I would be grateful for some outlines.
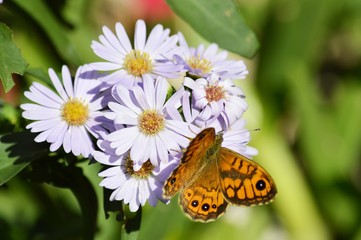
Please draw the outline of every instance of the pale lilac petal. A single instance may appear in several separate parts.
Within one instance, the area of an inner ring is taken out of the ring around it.
[[[112,148],[116,148],[116,153],[117,155],[121,155],[128,151],[134,143],[135,140],[139,133],[138,134],[134,134],[134,129],[138,128],[136,127],[133,127],[129,128],[125,128],[114,132],[108,135],[108,139],[107,140],[111,141],[111,146]]]
[[[152,80],[149,76],[149,79],[147,79],[143,82],[144,84],[144,90],[145,96],[149,105],[150,110],[151,109],[155,109],[155,88],[153,78]]]
[[[74,92],[73,88],[72,79],[68,67],[64,65],[62,68],[62,76],[63,82],[68,98],[74,98]]]
[[[141,109],[138,108],[131,99],[129,90],[124,87],[120,85],[119,85],[115,87],[113,92],[114,97],[120,99],[123,105],[124,105],[131,109],[138,114],[142,113],[141,112]],[[109,108],[111,104],[110,102],[109,106]]]
[[[152,30],[149,35],[145,46],[144,49],[145,52],[150,52],[150,53],[154,52],[156,48],[160,38],[163,32],[163,28],[162,25],[158,24]]]
[[[107,177],[116,176],[120,175],[121,171],[120,166],[116,166],[114,167],[110,167],[105,170],[104,170],[100,172],[99,172],[98,176],[103,177]],[[118,180],[122,180],[125,181],[126,179],[122,177]]]
[[[113,176],[109,176],[105,175],[106,177],[105,179],[101,181],[99,185],[107,188],[113,190],[118,188],[124,184],[125,180],[125,179],[123,180],[121,176],[124,174],[119,174],[119,167],[114,167],[115,171],[117,171],[117,174]],[[98,174],[101,176],[101,173],[104,173],[102,172]]]
[[[166,148],[165,147],[164,148],[165,144],[160,137],[157,137],[155,138],[156,142],[157,150],[159,158],[159,160],[163,162],[164,163],[168,162],[168,152]],[[151,161],[153,165],[158,166],[159,163],[154,159],[153,162],[151,158]]]
[[[148,109],[152,107],[148,104],[148,102],[146,96],[143,90],[140,86],[134,86],[134,88],[132,90],[134,94],[134,96],[137,96],[137,98],[136,100],[139,105],[141,109]]]
[[[214,56],[215,56],[218,50],[218,48],[217,44],[213,44],[215,43],[211,44],[210,44],[206,50],[204,52],[202,58],[206,59],[210,59]]]
[[[107,27],[103,27],[103,31],[104,35],[109,43],[110,44],[105,47],[112,48],[116,51],[114,52],[119,52],[120,54],[125,55],[127,54],[128,50],[124,48],[121,44],[119,40],[124,38],[128,39],[127,35],[122,36],[120,39],[118,39],[116,35],[108,28]],[[118,32],[118,29],[120,24],[118,22],[116,25],[116,32]],[[116,62],[115,60],[114,62]],[[119,62],[119,59],[118,60]]]
[[[63,104],[63,100],[57,95],[53,92],[47,88],[37,83],[33,83],[33,84],[30,88],[31,91],[28,91],[24,92],[25,97],[26,97],[30,100],[41,105],[51,108],[59,108]],[[41,86],[41,87],[45,89],[46,93],[38,90],[33,86],[37,84]]]
[[[26,126],[27,129],[31,129],[32,132],[39,132],[51,129],[52,128],[57,125],[60,121],[60,119],[46,119],[48,120],[44,120],[33,122],[31,123]]]
[[[60,138],[56,139],[58,140],[52,143],[51,144],[49,148],[50,151],[53,152],[54,152],[60,148],[63,143],[63,139],[59,137]]]
[[[138,189],[139,193],[139,201],[142,206],[144,206],[147,199],[148,199],[149,195],[149,190],[147,184],[147,182],[145,181],[141,181],[140,180]]]
[[[134,49],[139,50],[144,50],[146,38],[146,26],[144,21],[142,20],[138,20],[136,23],[135,27],[134,44]]]
[[[68,125],[63,121],[58,121],[57,125],[56,125],[52,128],[52,132],[51,133],[47,139],[48,142],[53,142],[57,141],[57,139],[64,135],[64,134],[67,130],[68,129]]]
[[[154,108],[157,110],[161,111],[165,102],[167,90],[169,86],[167,81],[162,77],[160,77],[156,80],[155,93],[155,104]]]
[[[122,24],[118,23],[116,25],[116,33],[118,38],[120,42],[120,43],[126,52],[130,52],[132,49],[132,47],[126,32]]]
[[[54,70],[50,68],[48,71],[48,73],[50,77],[52,82],[58,93],[63,100],[63,101],[67,101],[69,97],[68,96],[65,91],[59,79]]]
[[[147,136],[142,134],[138,134],[138,135],[134,142],[130,152],[130,157],[134,162],[139,163],[143,163],[147,161],[148,159],[149,153],[149,149],[148,144],[151,139]]]
[[[91,47],[96,55],[101,58],[105,60],[109,61],[109,63],[114,64],[118,66],[119,69],[122,64],[122,55],[115,50],[111,45],[104,37],[100,36],[99,39],[101,42],[101,43],[94,41],[92,41]]]
[[[65,133],[64,137],[63,146],[65,152],[68,153],[71,151],[71,132],[69,128]]]
[[[60,117],[60,111],[56,109],[51,109],[39,106],[40,105],[33,105],[32,108],[27,111],[24,111],[22,114],[23,117],[27,119],[34,120],[45,120],[53,118]]]
[[[90,66],[91,67],[97,70],[102,71],[109,71],[119,69],[122,67],[121,65],[117,63],[105,62],[94,62],[89,64]]]

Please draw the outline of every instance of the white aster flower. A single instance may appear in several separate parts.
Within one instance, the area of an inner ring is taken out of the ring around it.
[[[200,78],[196,80],[186,77],[184,81],[184,86],[189,87],[192,91],[193,107],[200,111],[198,118],[202,121],[212,121],[220,116],[222,117],[226,125],[231,124],[242,116],[243,112],[247,109],[247,104],[244,99],[244,95],[241,89],[235,85],[231,79],[220,80],[217,74],[213,74],[206,79],[204,78]]]
[[[166,98],[168,86],[167,81],[160,76],[155,82],[151,79],[145,79],[140,86],[135,86],[131,91],[120,85],[113,88],[113,95],[117,102],[110,102],[109,107],[112,112],[107,113],[104,115],[118,125],[123,124],[125,127],[110,133],[107,139],[111,142],[110,146],[116,149],[116,155],[122,155],[130,150],[130,157],[135,163],[135,170],[137,170],[148,160],[156,167],[160,161],[167,162],[168,160],[169,151],[174,150],[180,150],[180,147],[185,147],[190,142],[186,136],[192,135],[187,123],[180,121],[174,120],[168,115]]]
[[[228,52],[224,51],[218,52],[218,45],[214,43],[209,45],[206,49],[202,43],[196,48],[189,47],[184,37],[181,33],[178,33],[179,40],[180,46],[182,49],[182,55],[176,55],[177,63],[183,65],[188,74],[192,76],[207,78],[209,76],[213,73],[217,73],[222,79],[244,79],[248,73],[248,71],[243,61],[241,60],[236,61],[234,60],[227,60]]]
[[[167,176],[169,176],[174,167],[173,162],[168,164],[160,163],[157,167],[153,166],[149,160],[143,163],[139,169],[140,170],[134,170],[134,162],[132,161],[128,152],[120,156],[115,153],[114,149],[111,148],[109,142],[105,141],[99,141],[98,146],[103,151],[95,151],[94,156],[95,160],[110,167],[99,173],[99,176],[104,178],[99,185],[113,191],[110,197],[110,201],[119,200],[117,201],[122,201],[126,204],[129,204],[130,211],[134,212],[138,210],[139,206],[144,206],[147,200],[151,206],[155,206],[159,200],[168,204],[169,201],[165,201],[162,197],[162,187]]]
[[[213,127],[217,133],[221,132],[223,135],[223,139],[222,146],[233,150],[245,156],[250,157],[254,156],[258,153],[256,149],[247,145],[250,139],[250,131],[245,128],[246,121],[244,119],[240,118],[237,119],[230,125],[225,124],[223,117],[221,116],[210,121],[205,121],[201,120],[200,116],[200,112],[198,108],[194,107],[194,101],[190,99],[191,93],[181,88],[174,94],[178,94],[182,95],[176,99],[180,101],[175,102],[168,107],[174,108],[171,112],[179,113],[173,115],[175,119],[184,120],[191,125],[189,125],[192,130],[195,134],[190,138],[194,138],[196,134],[200,132],[206,128]]]
[[[243,119],[237,119],[233,124],[223,131],[224,130],[219,130],[223,132],[223,138],[222,147],[224,147],[228,148],[245,156],[250,158],[253,156],[258,154],[258,153],[257,149],[247,145],[249,143],[250,139],[250,132],[249,130],[245,128],[246,121]],[[211,127],[215,127],[217,130],[217,121],[216,121],[211,124]]]
[[[146,26],[144,20],[138,20],[135,27],[134,44],[133,48],[125,30],[121,23],[117,23],[115,27],[116,35],[107,27],[103,26],[103,35],[99,36],[99,42],[93,41],[91,46],[96,55],[97,55],[108,62],[102,62],[92,63],[91,65],[95,70],[104,71],[110,71],[110,74],[102,78],[102,80],[112,85],[120,83],[129,89],[136,83],[142,80],[145,76],[150,76],[154,79],[159,76],[167,78],[177,78],[183,67],[172,62],[173,55],[179,51],[177,44],[178,38],[176,35],[169,37],[170,29],[163,29],[163,26],[159,24],[154,27],[146,40]]]
[[[97,93],[100,82],[95,79],[96,73],[87,66],[79,67],[77,71],[73,85],[71,76],[68,67],[63,66],[62,71],[62,82],[58,77],[53,69],[49,69],[49,76],[56,90],[56,93],[38,82],[34,82],[30,87],[30,91],[27,91],[23,94],[34,103],[26,103],[19,106],[25,111],[21,114],[24,118],[36,121],[26,126],[33,132],[40,132],[35,139],[36,143],[46,141],[50,143],[50,151],[56,151],[62,144],[66,153],[72,152],[74,155],[88,157],[94,151],[92,140],[89,133],[96,137],[100,137],[105,135],[106,131],[103,127],[107,125],[106,123],[101,124],[100,122],[104,117],[100,111],[103,107],[102,102],[105,98]]]

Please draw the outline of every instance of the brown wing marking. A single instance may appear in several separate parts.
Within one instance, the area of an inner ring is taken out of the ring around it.
[[[214,221],[219,217],[224,214],[227,208],[228,204],[224,197],[219,183],[219,179],[217,175],[211,172],[210,171],[206,178],[203,176],[194,180],[191,184],[181,191],[179,199],[182,208],[186,215],[195,221],[204,222]]]
[[[204,156],[206,151],[209,147],[211,147],[215,140],[215,132],[214,128],[207,128],[203,130],[194,138],[192,140],[189,144],[182,158],[181,163],[185,163],[190,161],[195,162],[195,161],[199,162]]]
[[[218,163],[220,168],[221,188],[225,198],[232,204],[249,206],[253,205],[266,204],[272,201],[275,197],[277,193],[276,186],[272,178],[265,169],[255,162],[227,148],[221,148],[220,159]]]
[[[164,185],[163,190],[163,196],[165,199],[169,199],[173,197],[179,190],[183,186],[184,186],[191,180],[198,170],[202,159],[203,159],[207,149],[211,146],[215,139],[215,130],[212,128],[207,128],[200,132],[190,143],[183,155],[181,161],[179,165],[172,173],[168,178]]]

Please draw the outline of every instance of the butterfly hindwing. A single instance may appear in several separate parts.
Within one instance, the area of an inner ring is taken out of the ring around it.
[[[207,222],[215,220],[219,217],[224,214],[227,208],[228,204],[223,195],[222,191],[220,187],[219,178],[215,173],[216,169],[212,170],[212,167],[217,167],[214,163],[213,165],[206,166],[201,175],[196,176],[194,180],[188,185],[187,185],[181,190],[179,200],[184,212],[194,221]]]
[[[240,154],[226,148],[221,148],[220,158],[218,163],[219,167],[219,173],[221,185],[221,188],[225,198],[232,204],[248,206],[254,205],[265,204],[273,200],[277,193],[277,189],[271,176],[260,165]]]

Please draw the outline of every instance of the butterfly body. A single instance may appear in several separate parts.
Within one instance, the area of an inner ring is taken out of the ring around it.
[[[258,164],[238,153],[227,148],[221,147],[223,139],[222,134],[216,135],[214,128],[207,128],[202,131],[191,141],[184,154],[179,165],[172,173],[165,183],[163,189],[163,198],[170,199],[179,191],[179,202],[185,214],[195,221],[206,222],[214,220],[220,216],[226,211],[228,204],[247,206],[265,204],[273,200],[277,192],[274,182],[270,175]]]

